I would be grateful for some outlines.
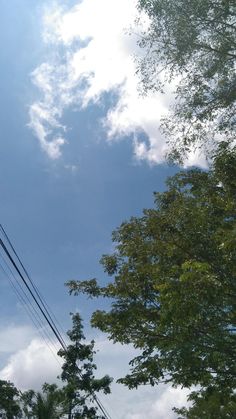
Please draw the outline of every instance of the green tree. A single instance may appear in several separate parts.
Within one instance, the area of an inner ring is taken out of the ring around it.
[[[113,240],[116,244],[114,254],[103,256],[101,261],[106,272],[115,278],[105,286],[99,286],[96,280],[69,282],[70,292],[75,294],[83,292],[93,297],[108,297],[112,303],[108,311],[96,311],[92,317],[92,325],[107,333],[112,341],[131,345],[140,350],[140,355],[130,361],[131,369],[130,373],[119,381],[132,388],[142,384],[157,384],[162,382],[185,386],[200,385],[202,389],[211,387],[230,391],[235,388],[236,378],[236,319],[235,314],[236,280],[236,148],[230,149],[224,142],[220,147],[209,172],[196,169],[180,172],[167,181],[167,192],[155,193],[155,208],[144,210],[142,217],[132,217],[129,222],[124,222],[113,234]]]
[[[181,416],[178,416],[179,419],[220,419],[231,419],[236,417],[236,397],[235,393],[226,389],[218,389],[210,387],[200,392],[191,392],[189,399],[192,403],[192,405],[189,409],[185,408],[179,409],[172,409]]]
[[[139,9],[146,12],[150,20],[150,26],[141,39],[140,44],[146,51],[145,57],[139,63],[138,68],[145,91],[162,89],[166,82],[179,80],[176,91],[176,101],[170,116],[163,123],[163,128],[174,148],[175,156],[181,159],[192,143],[201,144],[208,142],[210,148],[215,135],[223,134],[229,139],[234,138],[235,128],[236,74],[236,7],[235,0],[139,0]]]
[[[45,383],[42,387],[42,392],[36,392],[33,390],[29,390],[25,392],[21,395],[22,408],[25,418],[30,419],[58,419],[63,417],[64,411],[64,404],[63,406],[65,396],[62,390],[57,388],[57,384],[49,384]]]
[[[13,419],[20,418],[21,416],[21,411],[19,399],[20,394],[16,387],[9,381],[0,380],[0,413],[3,415],[1,416],[7,419]]]
[[[84,342],[85,338],[83,332],[83,328],[80,315],[78,313],[72,316],[72,320],[73,324],[72,329],[68,333],[71,343],[66,350],[61,349],[58,353],[65,361],[62,367],[61,380],[67,383],[63,389],[66,395],[66,399],[65,407],[71,418],[71,413],[73,410],[73,418],[104,418],[97,411],[97,406],[95,406],[96,397],[96,393],[101,391],[105,394],[110,393],[110,386],[112,379],[107,375],[101,378],[95,378],[94,373],[96,366],[93,359],[95,353],[94,348],[94,340],[87,344]]]
[[[19,400],[20,393],[12,383],[8,381],[0,380],[0,411],[1,417],[8,419],[13,419],[20,418],[21,416],[21,410]]]

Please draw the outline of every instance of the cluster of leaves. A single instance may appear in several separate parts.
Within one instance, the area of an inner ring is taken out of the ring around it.
[[[234,0],[139,0],[139,8],[146,12],[150,20],[150,25],[144,34],[139,45],[147,52],[138,67],[145,93],[151,90],[163,89],[164,84],[173,80],[177,83],[176,96],[176,101],[169,118],[163,120],[164,131],[172,145],[175,159],[183,160],[185,153],[193,143],[200,145],[208,143],[211,149],[213,139],[220,134],[229,139],[234,138],[235,125],[236,77],[235,69],[236,59],[236,6]]]
[[[109,311],[96,311],[92,317],[92,325],[107,333],[114,342],[130,343],[141,350],[141,354],[131,361],[131,373],[119,381],[132,388],[142,384],[157,384],[162,382],[185,386],[200,385],[202,389],[224,389],[230,393],[236,386],[236,319],[235,315],[236,283],[236,148],[230,148],[222,142],[209,172],[197,170],[182,171],[169,179],[167,192],[155,194],[156,208],[144,210],[143,217],[132,217],[129,222],[124,222],[113,234],[113,240],[116,244],[115,251],[112,255],[104,255],[101,261],[105,270],[114,280],[101,288],[95,279],[88,281],[73,281],[69,283],[71,293],[75,294],[83,292],[92,297],[101,296],[111,298],[111,307]]]

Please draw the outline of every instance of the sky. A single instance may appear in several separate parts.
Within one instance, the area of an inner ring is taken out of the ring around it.
[[[0,98],[1,114],[0,165],[1,215],[0,220],[36,284],[65,330],[70,328],[70,312],[79,311],[84,320],[85,330],[88,339],[96,337],[98,350],[97,361],[99,374],[108,374],[117,378],[128,371],[128,361],[135,355],[134,348],[109,343],[106,336],[90,328],[89,321],[92,311],[105,306],[103,301],[89,301],[84,297],[70,297],[64,283],[71,279],[86,279],[96,277],[101,281],[107,280],[98,261],[102,255],[112,251],[111,231],[134,215],[140,216],[143,209],[153,206],[153,192],[164,190],[166,177],[178,170],[165,164],[166,143],[159,130],[160,119],[167,111],[172,99],[171,88],[167,88],[165,95],[158,94],[140,95],[135,59],[143,54],[137,44],[142,28],[148,26],[148,19],[143,15],[140,25],[134,24],[137,13],[135,0],[90,0],[72,1],[2,0],[0,18],[1,37]],[[22,304],[18,301],[3,272],[0,272],[1,295],[0,314],[0,379],[12,380],[20,389],[39,388],[44,381],[54,382],[60,371],[59,366],[31,322]],[[171,419],[176,417],[171,408],[186,403],[187,390],[162,386],[152,389],[146,386],[132,392],[114,383],[112,395],[102,399],[111,416],[118,419],[141,419],[148,418]],[[205,165],[203,159],[191,152],[184,166]]]

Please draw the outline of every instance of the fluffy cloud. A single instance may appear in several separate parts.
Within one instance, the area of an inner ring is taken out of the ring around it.
[[[47,346],[46,346],[44,341],[34,338],[36,339],[31,340],[27,346],[19,350],[10,356],[4,367],[0,372],[1,379],[13,382],[17,388],[24,389],[34,388],[39,390],[44,382],[55,382],[56,378],[60,372],[60,362],[58,357],[56,357],[56,351],[51,352]]]
[[[112,141],[127,136],[132,140],[136,158],[154,163],[159,163],[163,161],[167,149],[167,145],[159,130],[160,117],[166,113],[171,97],[170,93],[164,96],[160,94],[150,94],[145,97],[140,95],[138,87],[139,81],[137,76],[134,56],[144,52],[137,46],[137,41],[142,28],[141,23],[134,28],[136,13],[136,0],[96,0],[82,0],[70,10],[64,10],[61,6],[55,5],[44,14],[44,40],[50,47],[51,54],[48,60],[38,67],[32,74],[32,80],[41,92],[41,99],[30,106],[30,125],[39,141],[43,150],[53,159],[59,158],[66,141],[66,127],[61,124],[61,119],[65,110],[71,107],[86,108],[89,104],[100,105],[105,93],[115,93],[117,99],[113,107],[109,109],[105,118],[101,121],[108,140]],[[199,156],[192,154],[190,158],[189,165],[200,161]],[[142,25],[148,25],[147,20],[143,16]]]

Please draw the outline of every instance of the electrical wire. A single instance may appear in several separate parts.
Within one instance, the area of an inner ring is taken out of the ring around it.
[[[17,283],[22,292],[26,297],[26,298],[22,295],[12,279],[11,278],[6,270],[3,266],[1,262],[0,263],[0,267],[6,277],[19,301],[21,302],[24,308],[31,320],[39,334],[48,348],[52,354],[54,358],[61,368],[61,363],[60,363],[58,358],[55,354],[50,344],[53,344],[55,350],[55,346],[52,342],[50,336],[47,332],[43,327],[41,322],[37,315],[38,313],[35,314],[35,310],[23,289],[20,285],[21,284]],[[56,347],[56,351],[57,353],[57,349]]]
[[[1,238],[0,240],[0,244],[7,255],[9,259],[14,267],[27,288],[31,296],[42,314],[49,326],[53,332],[55,336],[63,348],[65,349],[65,345],[61,339],[59,334],[57,332],[52,323],[43,310],[34,294],[30,288],[22,274],[16,264],[9,252],[7,248],[3,242]]]
[[[94,399],[98,406],[102,412],[104,414],[105,418],[112,419],[108,412],[107,411],[102,403],[94,393]]]
[[[66,347],[66,344],[63,337],[60,332],[52,317],[54,317],[57,323],[58,323],[53,313],[50,314],[50,309],[48,305],[36,286],[33,282],[28,272],[22,262],[20,258],[10,240],[5,230],[2,225],[0,225],[0,229],[1,229],[9,245],[12,250],[25,274],[37,296],[49,318],[62,343],[63,343],[64,347]]]
[[[0,252],[2,260],[4,263],[9,272],[6,271],[2,265],[1,266],[2,269],[6,275],[8,280],[16,290],[17,294],[20,298],[24,300],[24,302],[26,309],[30,310],[30,311],[38,324],[40,330],[44,331],[44,333],[52,346],[54,347],[56,353],[58,352],[58,348],[55,346],[55,342],[53,341],[46,328],[41,318],[39,313],[34,306],[26,292],[11,268],[7,262],[5,256],[1,253]],[[12,277],[15,281],[15,285],[9,274],[10,273]]]
[[[23,264],[15,250],[9,238],[2,225],[0,225],[0,229],[17,260],[20,265],[30,284],[28,284],[21,271],[14,260],[13,257],[1,238],[0,239],[0,245],[13,266],[23,282],[32,298],[34,302],[40,311],[41,314],[46,321],[60,345],[67,352],[67,346],[61,334],[52,317],[52,316],[56,319],[54,315],[51,315],[49,311],[51,311],[37,288],[34,284]],[[103,414],[106,419],[111,419],[111,417],[95,393],[91,393],[94,401]],[[29,301],[28,297],[25,293],[27,301]],[[7,265],[11,272],[13,271]],[[30,302],[31,306],[33,304]]]

